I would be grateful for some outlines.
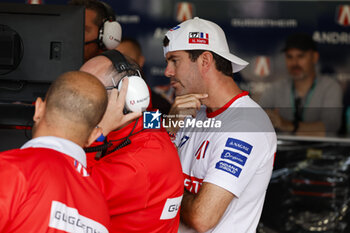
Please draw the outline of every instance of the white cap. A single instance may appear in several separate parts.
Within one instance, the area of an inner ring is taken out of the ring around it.
[[[225,34],[223,30],[216,24],[207,20],[202,19],[195,17],[194,19],[190,19],[185,21],[173,28],[168,31],[165,35],[170,41],[168,46],[163,47],[164,51],[164,56],[169,52],[183,50],[206,50],[211,51],[230,61],[231,61],[233,73],[237,72],[243,69],[249,63],[242,59],[230,53]]]

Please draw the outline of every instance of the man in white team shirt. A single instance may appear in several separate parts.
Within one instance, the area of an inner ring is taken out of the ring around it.
[[[192,122],[187,128],[178,126],[182,124],[169,124],[168,131],[178,149],[183,169],[185,190],[181,206],[181,222],[179,232],[233,232],[237,233],[250,232],[255,232],[260,218],[267,188],[272,171],[274,156],[276,149],[276,135],[269,119],[263,110],[243,91],[238,87],[233,79],[232,74],[244,68],[248,63],[230,53],[224,32],[219,26],[212,22],[195,17],[180,24],[166,33],[163,43],[167,66],[164,74],[170,78],[171,85],[175,88],[176,98],[169,114],[174,122]],[[204,127],[204,122],[209,122],[209,127]],[[193,122],[202,122],[198,124],[193,128]]]

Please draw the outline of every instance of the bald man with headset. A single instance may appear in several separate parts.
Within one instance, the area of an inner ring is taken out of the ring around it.
[[[102,117],[107,105],[107,96],[103,85],[93,76],[85,72],[76,71],[63,74],[53,83],[48,91],[44,101],[40,98],[36,99],[35,108],[33,134],[33,139],[24,144],[21,148],[0,153],[0,232],[22,233],[71,232],[99,232],[107,233],[109,226],[109,217],[106,202],[100,191],[86,170],[86,156],[82,148],[87,146],[100,135],[101,129],[95,128]]]
[[[179,208],[184,189],[182,172],[178,154],[167,133],[164,129],[144,129],[144,123],[145,115],[140,118],[140,113],[149,105],[149,94],[148,89],[141,76],[139,66],[134,62],[116,50],[111,50],[91,59],[82,66],[80,70],[91,73],[100,79],[109,93],[109,105],[100,125],[103,131],[98,140],[103,145],[96,145],[88,150],[95,148],[97,152],[88,154],[89,160],[88,165],[91,175],[106,197],[111,217],[111,232],[160,232],[177,233],[180,219]],[[124,81],[129,81],[126,94],[117,90],[118,86],[126,87]],[[134,112],[123,115],[124,102],[127,110]],[[157,117],[157,112],[152,114]],[[136,106],[142,102],[142,106]]]

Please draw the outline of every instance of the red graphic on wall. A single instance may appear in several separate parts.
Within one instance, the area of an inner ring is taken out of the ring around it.
[[[177,5],[176,9],[177,9],[176,15],[176,19],[178,22],[182,22],[187,20],[193,18],[193,11],[194,7],[192,3],[186,2],[178,2]]]
[[[338,6],[336,14],[337,19],[337,23],[343,26],[349,26],[350,24],[350,5],[341,5],[339,6]]]
[[[254,74],[259,77],[265,77],[271,74],[271,67],[270,58],[266,56],[259,56],[255,58]]]

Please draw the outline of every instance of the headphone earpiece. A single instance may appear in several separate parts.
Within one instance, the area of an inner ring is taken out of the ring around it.
[[[148,86],[142,77],[139,71],[132,68],[130,64],[126,59],[123,54],[116,50],[109,50],[102,53],[101,55],[106,56],[110,60],[111,60],[114,66],[119,73],[130,71],[130,70],[135,71],[139,74],[137,75],[132,75],[123,77],[116,85],[120,92],[122,85],[122,80],[126,78],[129,80],[128,86],[125,103],[125,107],[127,111],[136,112],[142,112],[146,110],[149,105],[150,101],[150,94]]]
[[[137,76],[127,76],[122,79],[128,78],[127,79],[129,80],[127,92],[125,100],[125,107],[127,111],[134,112],[141,112],[145,111],[148,106],[150,101],[149,94],[149,90],[147,85],[143,79],[141,77]],[[118,86],[118,90],[120,91],[124,82],[120,81]]]
[[[100,1],[101,5],[105,11],[106,15],[106,17],[104,21],[99,30],[98,40],[99,42],[99,47],[103,49],[106,49],[111,50],[116,48],[119,44],[121,40],[122,34],[122,29],[120,24],[116,21],[115,14],[113,10],[107,3]]]
[[[120,43],[122,34],[122,30],[120,24],[116,21],[112,21],[106,20],[101,28],[99,33],[99,37],[100,47],[103,47],[109,50],[115,49]]]

